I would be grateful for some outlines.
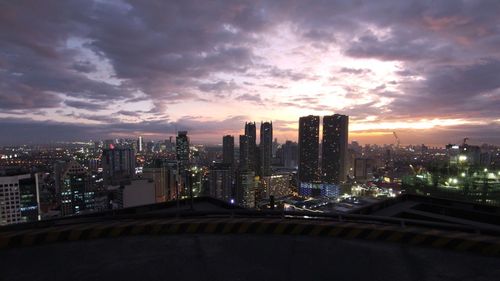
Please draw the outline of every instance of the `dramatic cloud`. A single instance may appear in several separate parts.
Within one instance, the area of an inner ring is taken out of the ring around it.
[[[155,138],[162,138],[180,129],[189,130],[195,142],[218,143],[224,133],[240,134],[245,121],[275,120],[276,135],[282,140],[296,137],[296,121],[303,115],[341,113],[351,115],[351,137],[368,142],[385,142],[391,139],[374,137],[396,129],[412,137],[406,139],[439,144],[455,141],[467,134],[472,140],[499,143],[500,101],[500,1],[398,1],[392,0],[370,1],[284,1],[280,0],[248,1],[134,1],[122,0],[100,1],[55,0],[29,1],[3,1],[0,5],[0,131],[16,133],[1,134],[0,143],[90,139],[143,134]]]

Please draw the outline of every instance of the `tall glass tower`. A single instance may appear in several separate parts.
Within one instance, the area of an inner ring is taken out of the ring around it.
[[[310,115],[299,118],[299,180],[302,182],[314,182],[319,180],[319,127],[320,117]]]
[[[346,162],[347,158],[348,128],[348,116],[337,114],[323,117],[323,127],[322,150],[322,182],[329,183],[337,184],[346,180],[347,170]]]
[[[273,138],[273,131],[272,122],[262,122],[260,129],[260,142],[259,146],[260,150],[260,159],[261,167],[260,176],[266,176],[271,175],[271,160],[272,156]]]

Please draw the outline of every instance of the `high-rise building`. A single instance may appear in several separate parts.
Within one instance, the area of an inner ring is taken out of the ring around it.
[[[115,148],[111,149],[103,149],[101,162],[102,164],[104,176],[104,183],[114,185],[120,183],[130,181],[134,177],[135,173],[135,151],[130,148]]]
[[[361,158],[356,158],[354,162],[354,173],[353,173],[356,180],[356,181],[361,182],[368,180],[370,180],[373,176],[373,170],[375,162],[373,159]]]
[[[209,173],[209,192],[210,196],[227,202],[231,202],[231,199],[234,199],[233,192],[233,179],[232,172],[233,174],[232,166],[227,163],[215,163],[210,166]]]
[[[223,137],[223,163],[228,164],[231,166],[234,166],[234,137],[230,135],[227,135]]]
[[[256,126],[255,122],[247,122],[249,123],[245,123],[245,134],[248,138],[248,168],[251,170],[255,171],[256,157],[257,157],[256,152]]]
[[[320,120],[319,116],[308,115],[299,119],[299,182],[314,182],[319,180],[319,124]]]
[[[203,185],[207,180],[205,176],[205,171],[202,167],[196,166],[191,166],[189,170],[188,171],[187,183],[189,187],[190,195],[191,196],[196,197],[202,194],[203,192]]]
[[[260,147],[258,144],[255,149],[255,157],[254,166],[254,170],[251,171],[254,171],[256,176],[260,176],[261,172],[261,152]]]
[[[62,174],[58,177],[62,181],[60,185],[61,187],[60,195],[61,211],[61,215],[63,216],[75,214],[79,214],[84,211],[94,210],[95,195],[90,182],[88,173],[86,169],[74,160],[68,161],[62,170]]]
[[[157,203],[164,202],[176,199],[179,191],[178,180],[178,165],[177,161],[173,160],[160,159],[156,159],[150,164],[144,167],[142,177],[153,181],[154,185],[155,195],[155,200]]]
[[[298,165],[298,143],[287,140],[283,146],[282,145],[283,155],[283,164],[285,168],[294,169],[296,169]]]
[[[242,170],[248,170],[249,168],[249,140],[248,136],[244,135],[240,135],[239,138],[239,169]]]
[[[14,224],[16,223],[33,221],[37,220],[39,207],[38,192],[37,182],[35,178],[36,174],[33,176],[29,174],[16,174],[14,175],[0,176],[0,225]]]
[[[190,157],[190,146],[189,139],[187,135],[187,131],[179,131],[176,140],[176,148],[177,160],[179,161],[180,169],[183,170],[187,169],[189,165]]]
[[[255,178],[255,173],[252,171],[239,171],[237,176],[236,197],[236,202],[240,205],[244,207],[251,208],[255,208],[255,195],[256,191],[255,187],[256,183]]]
[[[190,159],[190,146],[189,139],[187,135],[187,131],[179,131],[176,140],[176,157],[178,162],[179,168],[179,182],[181,187],[180,190],[180,196],[187,196],[192,195],[192,185],[190,185],[189,179],[190,175],[188,169],[189,171]]]
[[[347,155],[348,133],[348,116],[337,114],[323,117],[323,128],[322,151],[322,181],[326,183],[331,183],[338,184],[346,180],[347,170]]]
[[[27,222],[36,221],[39,219],[40,211],[40,204],[39,181],[38,183],[40,174],[36,173],[19,179],[20,202],[21,208],[21,218],[23,222]]]
[[[165,145],[166,152],[174,152],[175,150],[175,143],[173,142],[173,138],[171,135],[168,140],[167,138],[164,143]]]
[[[262,188],[263,190],[262,195],[262,199],[268,199],[272,196],[278,198],[288,196],[292,193],[291,188],[291,182],[292,174],[288,172],[276,172],[271,175],[262,177]]]
[[[277,157],[277,152],[279,145],[277,138],[274,138],[274,140],[272,144],[272,157],[275,158]]]
[[[271,175],[271,161],[272,157],[273,139],[273,131],[272,122],[262,122],[260,129],[260,142],[259,146],[260,150],[260,169],[261,167],[260,176],[266,176]]]

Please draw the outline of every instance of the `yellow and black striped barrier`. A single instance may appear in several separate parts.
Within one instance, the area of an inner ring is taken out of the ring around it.
[[[212,219],[181,219],[159,219],[155,220],[99,222],[91,224],[80,224],[65,226],[57,226],[40,229],[33,229],[15,232],[6,232],[0,233],[0,249],[38,245],[57,242],[85,240],[133,235],[193,234],[260,234],[283,235],[301,235],[327,237],[336,237],[350,239],[363,239],[367,240],[396,242],[422,246],[480,253],[490,255],[500,256],[500,241],[498,237],[461,232],[454,232],[412,227],[343,222],[334,222],[282,219],[232,219],[228,218]]]

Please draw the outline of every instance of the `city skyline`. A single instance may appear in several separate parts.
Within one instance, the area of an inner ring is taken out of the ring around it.
[[[27,1],[0,3],[0,145],[26,144],[113,138],[163,139],[187,130],[193,143],[220,144],[222,135],[242,135],[241,123],[273,120],[273,136],[283,143],[287,140],[297,141],[298,121],[300,116],[343,114],[349,116],[349,142],[356,140],[363,144],[394,144],[393,130],[397,132],[402,144],[425,144],[437,146],[459,142],[467,136],[471,143],[500,144],[500,82],[499,20],[500,3],[483,1],[403,2],[396,1],[307,3],[299,1],[250,1],[204,4],[194,1],[170,1],[163,3],[116,1],[83,3],[78,1],[52,2]]]

